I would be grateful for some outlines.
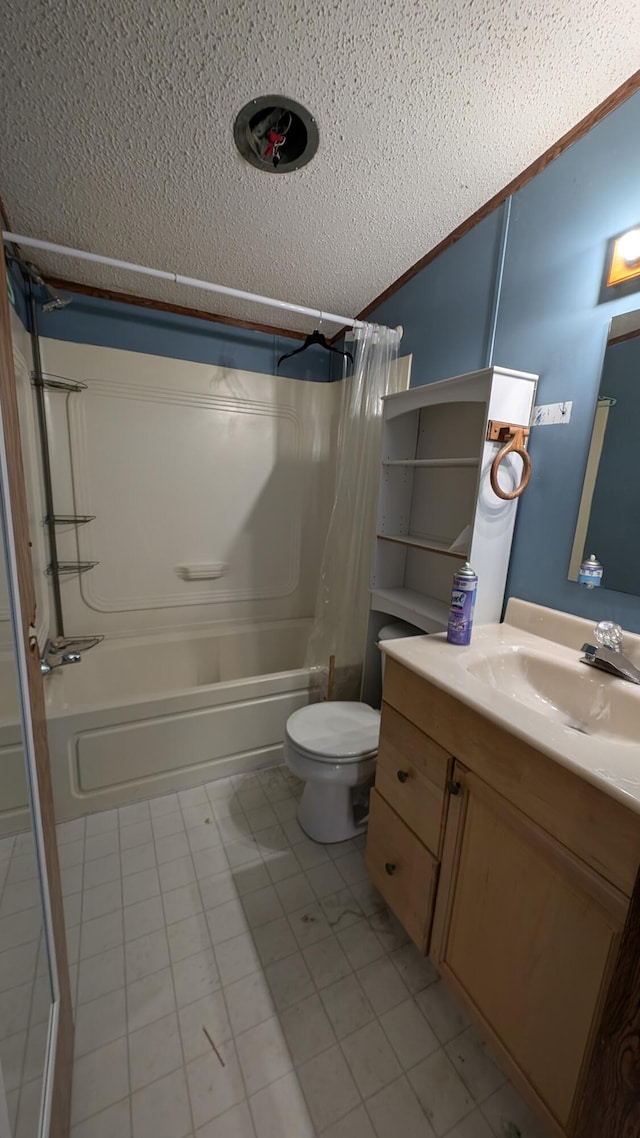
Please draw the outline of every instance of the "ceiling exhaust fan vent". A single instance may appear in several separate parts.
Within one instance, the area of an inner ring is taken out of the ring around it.
[[[319,136],[316,122],[312,115],[300,104],[284,96],[270,95],[257,98],[248,103],[239,113],[234,123],[234,137],[237,148],[244,159],[258,169],[271,173],[288,173],[304,167],[314,156],[318,148]]]

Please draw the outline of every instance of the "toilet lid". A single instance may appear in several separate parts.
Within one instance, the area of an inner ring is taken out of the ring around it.
[[[287,733],[293,744],[319,761],[338,762],[354,761],[375,754],[378,748],[380,713],[361,702],[333,701],[309,705],[293,713],[287,723]]]

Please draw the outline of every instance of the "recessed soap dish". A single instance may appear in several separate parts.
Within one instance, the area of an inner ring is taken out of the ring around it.
[[[202,563],[177,566],[175,570],[177,575],[183,580],[188,581],[217,579],[225,574],[229,568],[227,563],[220,562],[218,563]]]

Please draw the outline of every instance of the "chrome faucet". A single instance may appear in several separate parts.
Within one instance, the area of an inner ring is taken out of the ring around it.
[[[627,681],[640,685],[640,671],[622,652],[623,633],[619,625],[610,621],[601,621],[596,626],[594,634],[597,644],[583,643],[581,662],[600,669]]]
[[[48,640],[45,645],[44,653],[40,661],[40,671],[43,676],[51,674],[54,669],[62,666],[81,662],[82,657],[79,652],[71,650],[74,646],[75,642],[60,638],[56,640]]]

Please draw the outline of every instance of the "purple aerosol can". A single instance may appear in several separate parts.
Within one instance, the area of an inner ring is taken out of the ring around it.
[[[461,568],[454,574],[453,579],[447,631],[447,640],[451,643],[459,645],[468,645],[471,640],[472,627],[478,582],[478,577],[469,563],[465,562]]]

